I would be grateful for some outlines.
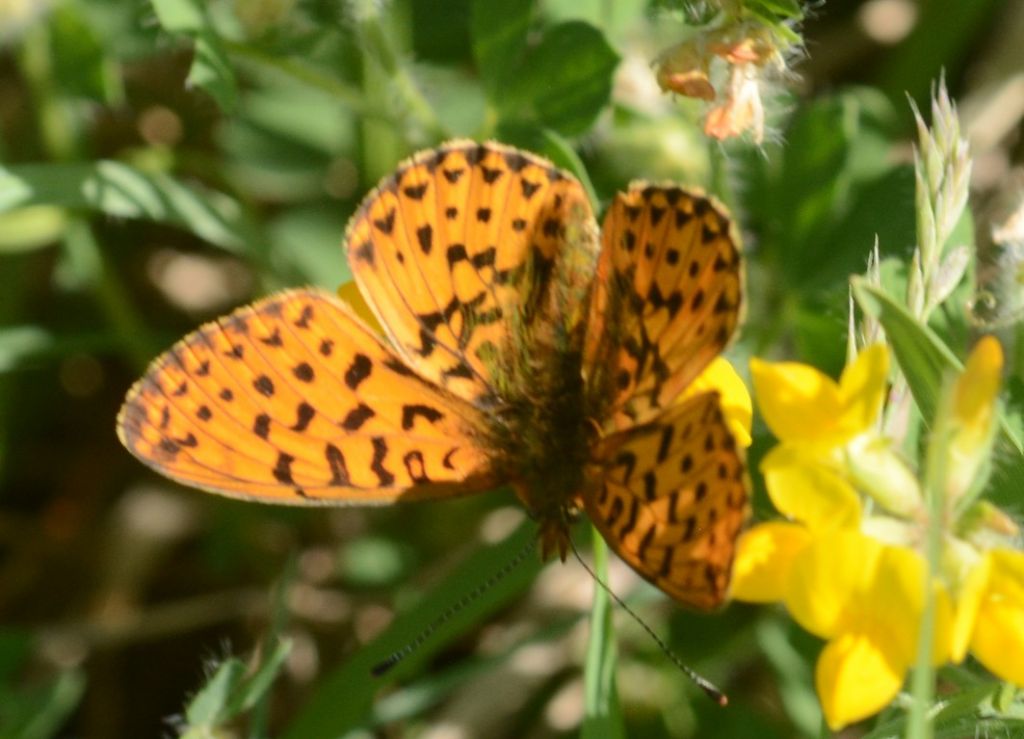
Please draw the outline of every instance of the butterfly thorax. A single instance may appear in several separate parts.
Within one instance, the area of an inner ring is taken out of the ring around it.
[[[591,222],[581,219],[568,223],[562,236],[566,243],[557,258],[546,264],[538,255],[531,266],[537,291],[520,307],[504,356],[505,394],[492,423],[493,433],[492,448],[496,450],[502,469],[532,517],[539,521],[542,554],[545,558],[557,552],[563,560],[568,550],[568,527],[575,514],[577,498],[583,487],[593,425],[587,421],[582,364],[582,354],[585,308],[597,255],[597,236]]]

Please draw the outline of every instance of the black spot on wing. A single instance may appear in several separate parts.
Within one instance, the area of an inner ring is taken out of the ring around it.
[[[270,416],[264,413],[261,413],[254,418],[253,431],[259,438],[268,439],[271,420]]]
[[[393,231],[395,219],[396,208],[391,208],[385,216],[374,220],[373,225],[385,235],[390,235]]]
[[[340,449],[333,444],[327,443],[325,449],[325,457],[332,474],[331,485],[340,486],[351,486],[351,481],[344,456]]]
[[[406,196],[414,200],[418,201],[422,200],[428,188],[428,183],[425,182],[418,185],[412,185],[404,187],[402,191]]]
[[[305,329],[309,328],[309,323],[314,314],[313,307],[308,304],[303,306],[298,319],[294,323],[295,326],[299,328]]]
[[[357,407],[351,410],[341,422],[341,426],[348,431],[356,431],[361,428],[365,422],[376,415],[373,409],[364,403],[360,403]]]
[[[416,230],[417,240],[422,251],[426,255],[430,254],[432,247],[432,238],[433,232],[430,224],[426,224]]]
[[[374,452],[371,464],[371,470],[377,475],[380,487],[390,487],[394,482],[394,476],[390,471],[385,468],[383,463],[388,451],[388,447],[386,441],[380,437],[375,437],[371,440]]]
[[[273,470],[273,475],[279,482],[287,484],[293,484],[294,480],[292,476],[291,465],[295,458],[291,455],[284,452],[280,452],[277,461]]]
[[[368,240],[355,247],[352,251],[353,256],[356,260],[367,263],[373,266],[374,262],[374,248],[372,242]]]
[[[271,397],[275,391],[274,385],[271,379],[266,375],[260,375],[254,380],[253,385],[257,392],[266,397]]]
[[[425,483],[430,482],[430,478],[426,473],[424,458],[421,452],[416,449],[407,453],[403,458],[403,462],[410,477],[415,483]]]
[[[269,336],[260,338],[261,342],[268,346],[275,347],[279,347],[283,345],[279,327],[275,327],[273,331]]]
[[[356,390],[363,381],[368,378],[372,370],[372,362],[369,357],[361,353],[357,353],[345,373],[344,380],[347,386],[352,390]]]
[[[297,420],[291,429],[298,432],[306,430],[316,413],[314,408],[308,403],[303,401],[298,404],[296,411]]]
[[[423,404],[411,404],[402,406],[402,421],[401,423],[403,430],[411,430],[414,425],[416,417],[419,416],[431,423],[435,423],[443,417],[443,413],[437,409]]]

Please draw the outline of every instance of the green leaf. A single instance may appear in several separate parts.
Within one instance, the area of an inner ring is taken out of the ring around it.
[[[112,105],[120,105],[123,99],[123,89],[115,60],[109,57],[89,22],[89,17],[84,8],[65,3],[55,7],[51,19],[53,65],[53,75],[62,89],[73,95],[89,98],[97,102]]]
[[[619,739],[626,736],[615,681],[616,669],[616,647],[610,599],[605,589],[595,582],[588,645],[584,670],[584,718],[581,733],[582,739]],[[598,533],[594,532],[592,536],[595,573],[606,583],[608,552],[607,545]]]
[[[598,29],[584,22],[572,21],[554,26],[547,31],[538,45],[528,51],[522,66],[496,101],[504,119],[533,118],[565,135],[575,135],[586,131],[610,99],[613,73],[619,62],[619,57]]]
[[[797,0],[747,0],[744,4],[747,9],[751,9],[755,8],[765,15],[769,15],[773,14],[785,18],[797,19],[802,18],[803,12],[799,3]]]
[[[26,358],[47,354],[52,351],[56,344],[56,340],[50,332],[38,326],[25,325],[0,328],[0,374],[20,366]]]
[[[875,217],[880,203],[888,204],[905,192],[913,193],[913,176],[895,177],[887,153],[891,145],[888,131],[895,116],[890,105],[876,92],[860,89],[810,103],[797,113],[786,133],[787,145],[781,153],[781,169],[771,177],[763,196],[773,227],[770,248],[777,249],[788,284],[804,289],[824,286],[830,281],[843,281],[850,272],[859,270],[876,232],[884,249],[904,248],[908,223],[913,224],[912,214],[904,222],[897,218],[891,226]]]
[[[186,721],[192,727],[214,727],[225,718],[225,709],[233,692],[237,689],[245,674],[245,665],[239,659],[232,657],[221,663],[214,674],[191,700],[185,710]]]
[[[158,21],[163,28],[170,33],[185,34],[197,33],[205,27],[207,22],[203,8],[196,0],[151,0]]]
[[[928,425],[933,421],[945,376],[962,370],[963,365],[957,357],[930,328],[919,323],[905,308],[893,299],[883,290],[870,284],[861,277],[854,277],[852,283],[854,296],[862,310],[879,321],[883,327],[897,361],[906,378],[916,403]]]
[[[187,83],[203,89],[215,99],[222,110],[229,112],[233,111],[237,102],[237,81],[218,38],[211,30],[205,29],[195,37],[195,47],[193,63],[189,72]]]
[[[531,17],[532,0],[504,0],[498,3],[491,0],[473,0],[470,10],[470,27],[473,51],[482,80],[489,93],[496,97],[500,92],[502,86],[516,68],[525,48]]]
[[[17,691],[0,690],[0,735],[5,739],[49,739],[56,736],[80,701],[85,690],[86,682],[84,674],[77,670],[69,670],[44,683],[18,687]]]
[[[527,587],[533,580],[539,567],[538,557],[528,555],[525,560],[473,600],[454,613],[416,649],[384,676],[377,678],[371,676],[371,669],[390,655],[413,643],[428,624],[466,596],[467,592],[491,578],[524,550],[536,536],[533,523],[528,521],[502,543],[485,549],[463,562],[442,581],[427,590],[413,608],[400,613],[384,633],[351,657],[347,663],[323,678],[312,698],[283,734],[286,739],[335,739],[371,720],[374,695],[391,680],[413,674],[449,643],[483,621]]]
[[[0,253],[7,254],[33,250],[39,248],[52,245],[58,241],[64,233],[66,225],[66,217],[63,209],[45,205],[38,205],[14,210],[0,215]]]
[[[205,5],[196,0],[151,0],[160,25],[169,33],[186,36],[194,41],[194,57],[187,81],[208,92],[225,112],[231,112],[236,104],[238,87],[233,70],[229,64],[222,44],[210,21]]]
[[[0,214],[28,206],[46,205],[95,210],[113,217],[148,219],[180,227],[211,243],[232,251],[240,251],[254,240],[255,230],[250,227],[237,202],[226,195],[197,186],[189,186],[164,174],[150,174],[119,162],[102,161],[61,164],[30,164],[7,167],[0,166]]]
[[[251,675],[237,683],[223,709],[221,720],[226,721],[252,708],[267,692],[278,675],[292,647],[292,642],[288,640],[277,640],[274,644],[269,653],[265,655],[256,671]]]

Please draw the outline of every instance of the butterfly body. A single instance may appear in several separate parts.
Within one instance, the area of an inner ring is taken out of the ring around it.
[[[725,598],[733,547],[748,506],[743,461],[715,390],[694,390],[694,381],[728,343],[739,320],[742,281],[735,232],[722,208],[701,194],[671,185],[636,184],[612,202],[600,232],[580,183],[541,158],[502,145],[454,142],[411,158],[366,197],[346,232],[346,252],[359,289],[387,337],[385,341],[348,307],[324,293],[302,289],[273,296],[197,330],[156,361],[127,397],[117,428],[132,454],[172,479],[222,494],[277,503],[370,505],[448,497],[510,484],[539,527],[542,555],[566,557],[571,523],[583,510],[617,553],[646,578],[680,602],[707,609]]]

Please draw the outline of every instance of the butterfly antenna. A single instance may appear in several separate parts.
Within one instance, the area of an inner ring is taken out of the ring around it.
[[[575,557],[592,578],[635,622],[641,626],[654,641],[662,651],[674,664],[683,673],[714,702],[723,707],[728,704],[728,698],[721,690],[682,661],[665,643],[643,619],[619,597],[603,579],[599,577],[580,555],[574,541],[570,538],[570,544]]]
[[[531,536],[524,547],[500,568],[472,590],[462,596],[459,600],[452,604],[409,642],[372,667],[371,674],[375,677],[381,677],[415,651],[456,614],[481,596],[519,566],[536,547],[536,538]]]

